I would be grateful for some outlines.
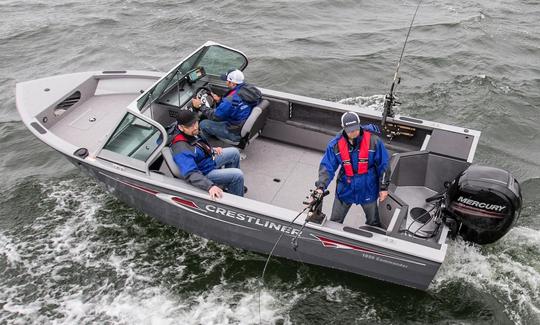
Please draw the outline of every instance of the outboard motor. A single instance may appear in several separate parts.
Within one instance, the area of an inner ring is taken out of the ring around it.
[[[480,244],[487,244],[495,242],[508,232],[519,217],[522,204],[522,198],[519,184],[508,171],[492,167],[472,165],[455,178],[449,186],[446,197],[445,215],[450,228],[454,230],[454,236],[458,229],[464,239]]]

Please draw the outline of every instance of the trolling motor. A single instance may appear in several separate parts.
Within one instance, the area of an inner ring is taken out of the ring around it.
[[[311,196],[311,201],[305,201],[302,203],[308,206],[308,211],[306,221],[314,223],[321,224],[326,216],[322,211],[323,198],[329,194],[329,190],[322,192],[315,190],[310,190]]]

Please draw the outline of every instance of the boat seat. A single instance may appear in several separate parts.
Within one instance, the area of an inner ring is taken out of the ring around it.
[[[179,169],[173,158],[172,152],[170,148],[170,147],[165,146],[161,151],[164,161],[174,177],[179,178],[181,178],[181,174]]]
[[[261,134],[266,122],[267,118],[269,114],[269,101],[264,98],[258,105],[253,108],[251,113],[248,118],[245,122],[241,130],[241,140],[237,142],[232,141],[228,139],[218,138],[224,142],[238,147],[241,149],[243,149],[248,145],[250,141],[254,139]]]

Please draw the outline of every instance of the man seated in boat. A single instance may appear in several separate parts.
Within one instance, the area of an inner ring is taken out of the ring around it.
[[[343,130],[330,141],[319,167],[319,177],[315,184],[317,191],[322,192],[327,188],[334,177],[336,170],[341,166],[337,177],[336,192],[330,220],[336,222],[343,223],[344,219],[352,204],[361,205],[366,216],[366,225],[381,227],[378,210],[377,199],[383,201],[388,195],[387,190],[389,183],[387,168],[389,167],[389,157],[382,141],[365,127],[361,126],[359,117],[354,111],[342,114],[341,123]]]
[[[171,149],[174,160],[178,166],[182,177],[191,184],[197,187],[209,192],[211,199],[222,198],[223,191],[219,186],[224,187],[229,193],[243,197],[245,190],[243,172],[239,169],[240,155],[238,149],[233,147],[227,148],[216,147],[214,148],[209,145],[207,141],[199,136],[199,128],[198,117],[196,113],[188,110],[182,110],[177,117],[177,129],[172,139],[171,145]]]
[[[201,99],[193,98],[192,105],[196,110],[200,110],[207,119],[201,121],[200,126],[202,136],[206,139],[212,136],[237,142],[241,140],[241,129],[254,107],[261,101],[261,91],[254,86],[244,82],[244,74],[239,70],[233,70],[221,76],[229,90],[222,98],[212,92],[212,96],[217,106],[213,108],[202,105]]]

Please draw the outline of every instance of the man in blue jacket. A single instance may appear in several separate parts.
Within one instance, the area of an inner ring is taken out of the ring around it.
[[[177,117],[177,128],[172,136],[171,149],[174,160],[180,170],[181,177],[193,185],[204,190],[209,192],[211,199],[221,198],[223,193],[222,189],[216,185],[221,185],[226,188],[229,193],[240,196],[244,196],[244,180],[243,173],[239,168],[240,155],[238,149],[233,147],[229,148],[211,147],[205,140],[198,136],[199,132],[199,126],[197,114],[188,110],[182,110]]]
[[[324,192],[334,177],[336,170],[341,166],[338,174],[336,188],[336,195],[333,206],[330,220],[336,222],[343,223],[344,219],[352,204],[358,204],[362,206],[366,216],[366,225],[381,227],[378,210],[377,199],[383,201],[388,195],[387,189],[389,182],[387,169],[389,165],[389,157],[382,141],[375,135],[361,127],[359,116],[354,112],[348,112],[342,115],[341,124],[344,130],[331,140],[328,145],[319,167],[319,177],[315,184],[317,191]]]
[[[192,106],[196,109],[201,109],[201,112],[208,118],[200,122],[201,133],[204,138],[209,139],[209,136],[215,136],[222,139],[228,139],[234,142],[240,141],[241,137],[240,133],[243,125],[249,116],[252,110],[261,100],[261,92],[255,87],[244,82],[244,74],[239,70],[233,70],[222,76],[222,79],[226,81],[226,85],[230,90],[221,98],[215,94],[212,94],[215,102],[218,103],[216,108],[205,108],[199,99],[192,99]]]

